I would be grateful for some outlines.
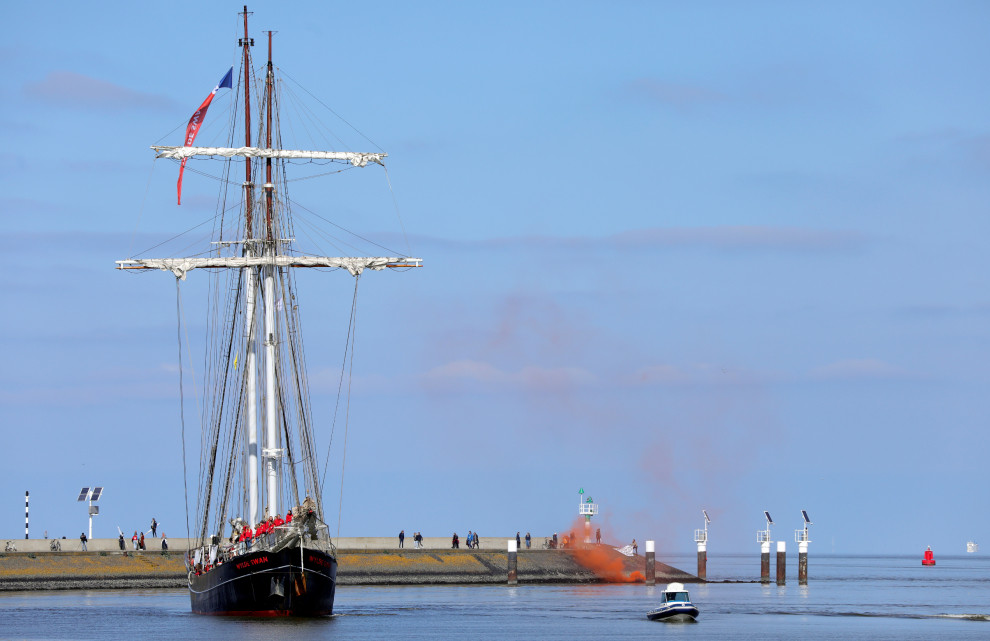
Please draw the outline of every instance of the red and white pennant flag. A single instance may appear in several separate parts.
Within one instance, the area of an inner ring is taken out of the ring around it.
[[[214,97],[221,88],[232,88],[232,66],[231,68],[191,117],[188,123],[183,146],[188,147],[192,146],[196,136],[205,118],[208,109]],[[178,204],[181,205],[181,197],[182,181],[184,169],[188,157],[182,159],[180,169],[177,185],[178,200]]]

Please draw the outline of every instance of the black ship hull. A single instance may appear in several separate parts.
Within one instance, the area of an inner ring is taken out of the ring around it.
[[[330,616],[333,610],[337,561],[333,556],[319,550],[294,547],[279,552],[257,551],[240,555],[201,574],[191,574],[189,584],[192,611],[199,614],[268,617],[293,616]]]

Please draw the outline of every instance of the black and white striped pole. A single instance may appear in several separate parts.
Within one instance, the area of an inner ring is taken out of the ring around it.
[[[29,491],[25,491],[25,539],[29,539]]]

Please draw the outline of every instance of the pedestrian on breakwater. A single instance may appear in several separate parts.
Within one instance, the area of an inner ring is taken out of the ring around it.
[[[601,543],[601,532],[600,528],[596,528],[596,544],[600,545]]]
[[[144,550],[146,549],[145,542],[145,537],[143,532],[140,534],[139,545],[140,550]]]
[[[526,549],[530,549],[531,547],[531,535],[528,531],[525,537]]]
[[[153,516],[151,523],[151,531],[152,537],[157,537],[157,532],[156,534],[157,526],[157,522],[155,518]]]
[[[400,530],[398,537],[399,544],[398,548],[403,548],[404,546],[404,540],[405,536],[404,534],[404,530]]]
[[[84,531],[80,536],[81,545],[82,551],[88,551],[87,546],[87,542],[88,540],[86,535]]]
[[[132,542],[134,550],[136,551],[139,549],[138,544],[139,539],[138,538],[137,531],[134,531],[134,533],[132,537]]]
[[[452,549],[459,549],[459,538],[455,531],[452,537]]]
[[[473,542],[475,550],[480,548],[480,539],[478,533],[475,531],[473,535]]]
[[[125,542],[123,534],[120,532],[118,541],[120,550],[123,551],[125,550]]]
[[[520,533],[521,532],[517,531],[516,536],[516,545],[517,543],[516,550],[521,549],[521,542]]]
[[[161,547],[163,551],[167,551],[168,549],[168,544],[166,535],[163,531],[162,542]]]
[[[638,546],[635,539],[634,540],[633,538],[631,546],[632,545],[634,555],[638,555]]]

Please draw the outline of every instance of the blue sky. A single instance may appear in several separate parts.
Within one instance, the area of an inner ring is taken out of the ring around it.
[[[340,533],[351,536],[480,531],[483,537],[529,531],[539,537],[570,527],[581,486],[595,498],[614,541],[657,539],[659,552],[691,551],[703,507],[713,516],[710,552],[754,552],[764,508],[779,522],[774,537],[790,540],[805,508],[813,517],[813,552],[963,552],[965,541],[988,539],[988,384],[990,140],[986,3],[664,3],[258,3],[251,4],[253,36],[274,28],[276,61],[296,80],[388,153],[388,183],[378,169],[334,183],[319,199],[335,203],[342,224],[425,259],[425,269],[363,277]],[[196,224],[212,213],[214,185],[187,172],[183,207],[174,206],[175,166],[154,160],[149,144],[180,144],[182,125],[236,57],[239,3],[109,3],[64,6],[30,3],[7,7],[8,37],[0,47],[9,79],[0,90],[3,332],[0,407],[9,477],[0,493],[0,537],[20,537],[23,491],[32,491],[32,534],[77,536],[87,522],[75,493],[86,484],[107,487],[94,536],[144,528],[154,515],[172,537],[185,532],[173,278],[156,273],[139,282],[112,263]],[[314,375],[314,409],[327,437],[353,282],[337,273],[306,277],[308,360]],[[202,134],[220,126],[226,98],[220,96]],[[198,284],[183,285],[187,313],[195,316]],[[327,513],[336,514],[339,481],[327,481]],[[328,476],[340,478],[336,452]]]

